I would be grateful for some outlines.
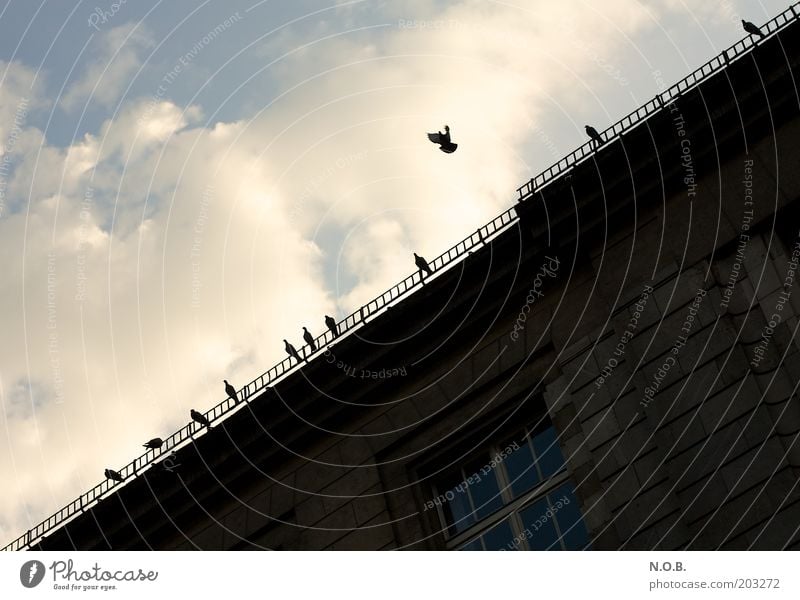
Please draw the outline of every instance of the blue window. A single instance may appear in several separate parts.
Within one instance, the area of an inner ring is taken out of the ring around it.
[[[450,548],[463,550],[580,550],[589,548],[590,537],[584,523],[574,485],[569,479],[557,434],[551,423],[539,421],[536,426],[524,429],[501,444],[492,446],[436,477],[434,486],[435,502],[428,503],[437,507]]]
[[[578,503],[572,483],[568,481],[534,502],[529,504],[519,512],[521,523],[524,528],[522,537],[531,550],[580,550],[585,548],[590,540],[578,507]]]

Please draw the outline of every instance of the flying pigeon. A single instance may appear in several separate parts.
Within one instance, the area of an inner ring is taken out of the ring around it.
[[[125,481],[121,474],[111,469],[105,469],[104,473],[106,478],[110,479],[114,481],[120,482]]]
[[[308,331],[306,327],[303,327],[303,337],[305,341],[308,345],[313,352],[317,349],[314,340],[313,335]]]
[[[201,413],[191,408],[190,413],[192,420],[200,424],[210,428],[210,423],[208,419]]]
[[[160,448],[163,444],[163,440],[157,437],[150,440],[142,446],[149,449],[155,449]]]
[[[445,132],[429,133],[427,135],[428,139],[432,142],[440,145],[440,150],[446,153],[453,153],[458,145],[451,142],[449,126],[445,125]]]
[[[757,35],[762,38],[767,37],[760,28],[754,24],[748,21],[742,20],[742,25],[744,30],[748,33],[752,35]]]
[[[297,351],[293,345],[289,343],[285,338],[284,340],[285,346],[285,350],[290,357],[295,358],[298,363],[302,361]]]
[[[232,399],[237,403],[240,401],[235,389],[227,380],[223,380],[225,384],[225,390],[228,397]]]
[[[596,147],[603,144],[604,142],[603,138],[595,128],[587,124],[585,127],[586,132],[592,139],[596,143]]]
[[[338,337],[339,334],[337,324],[334,318],[327,315],[325,317],[325,323],[329,330],[333,333],[334,337]]]
[[[428,263],[424,258],[414,253],[415,261],[416,266],[420,269],[421,273],[421,278],[424,279],[424,275],[423,271],[428,273],[430,275],[434,274]]]

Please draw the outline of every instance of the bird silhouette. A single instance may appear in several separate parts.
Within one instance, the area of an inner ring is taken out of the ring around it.
[[[428,273],[430,275],[434,274],[425,258],[414,253],[415,261],[416,265],[420,271],[421,279],[424,280],[424,273]]]
[[[164,443],[161,438],[156,437],[150,440],[142,446],[149,449],[156,449],[161,447]]]
[[[325,314],[325,323],[328,328],[333,334],[334,337],[338,337],[339,333],[337,325],[335,319]]]
[[[210,428],[210,423],[208,419],[201,413],[191,408],[190,413],[192,420],[206,427]]]
[[[752,23],[742,19],[742,25],[744,30],[748,33],[752,35],[756,35],[762,38],[767,37],[759,27]]]
[[[225,385],[225,390],[228,397],[234,400],[236,404],[240,401],[237,393],[235,389],[227,380],[223,380]]]
[[[445,132],[429,133],[426,135],[430,141],[440,146],[440,150],[446,153],[453,153],[456,149],[458,145],[451,142],[450,133],[450,129],[448,125],[445,125]]]
[[[589,125],[585,125],[585,131],[595,143],[595,147],[601,146],[604,142],[603,138],[595,128]]]
[[[297,351],[293,345],[289,343],[285,338],[284,340],[285,346],[285,350],[289,356],[295,359],[298,363],[302,361]]]
[[[120,482],[125,481],[121,474],[111,469],[105,469],[104,473],[106,478],[110,479],[114,481]]]
[[[303,338],[310,348],[314,352],[317,348],[314,342],[314,338],[312,334],[311,334],[304,325],[303,330]]]

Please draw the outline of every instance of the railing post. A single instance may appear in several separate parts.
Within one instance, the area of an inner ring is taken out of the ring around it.
[[[365,322],[364,321],[364,307],[362,306],[359,310],[359,315],[361,323]]]
[[[730,61],[730,60],[727,49],[722,52],[722,54],[726,65],[728,65]]]

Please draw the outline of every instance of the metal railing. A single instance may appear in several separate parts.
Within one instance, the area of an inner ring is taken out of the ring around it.
[[[606,142],[637,126],[670,103],[674,98],[694,87],[714,73],[721,71],[731,62],[751,50],[758,43],[748,36],[651,100],[601,133]],[[21,550],[32,547],[47,534],[97,503],[106,493],[126,483],[105,480],[7,545],[2,550]],[[434,275],[457,263],[472,251],[511,227],[518,220],[514,208],[510,208],[487,224],[430,262]],[[415,272],[338,323],[339,337],[357,329],[369,319],[384,311],[387,307],[408,295],[421,284],[420,272]],[[206,412],[205,416],[213,423],[231,413],[236,406],[243,406],[249,400],[296,369],[300,363],[287,357],[238,391],[240,404],[228,398]],[[118,471],[126,481],[141,471],[185,445],[205,428],[197,423],[191,422],[164,440],[162,448],[149,450]],[[528,198],[536,191],[555,180],[592,154],[594,150],[592,142],[588,142],[535,177],[518,189],[520,202]],[[799,17],[796,3],[761,27],[767,35],[771,35]],[[316,352],[309,352],[308,345],[301,349],[302,357],[307,360],[337,339],[330,330],[315,338]]]
[[[300,362],[288,357],[246,385],[238,391],[239,403],[227,398],[203,414],[212,424],[233,412],[234,407],[241,406],[268,387],[282,379],[313,356],[321,352],[335,340],[357,329],[368,320],[409,294],[422,283],[420,272],[417,271],[337,323],[338,337],[329,330],[315,338],[316,351],[311,352],[308,345],[298,350],[304,361]],[[126,482],[117,482],[106,479],[6,546],[2,550],[19,550],[31,547],[48,533],[93,505],[108,492]],[[518,220],[512,207],[445,252],[428,263],[435,273],[428,280],[465,257],[473,250],[483,245],[507,229]],[[165,439],[162,446],[157,449],[150,449],[118,471],[126,481],[159,460],[167,458],[173,451],[188,444],[195,434],[202,432],[206,428],[192,421]]]
[[[615,123],[600,133],[605,144],[636,127],[670,103],[711,76],[723,70],[733,61],[746,54],[762,42],[749,35],[706,63],[672,86],[660,93],[651,100]],[[589,141],[558,161],[517,189],[519,201],[523,201],[588,158],[595,151],[594,142]],[[770,36],[798,18],[798,7],[800,3],[795,3],[761,27],[766,36]]]

